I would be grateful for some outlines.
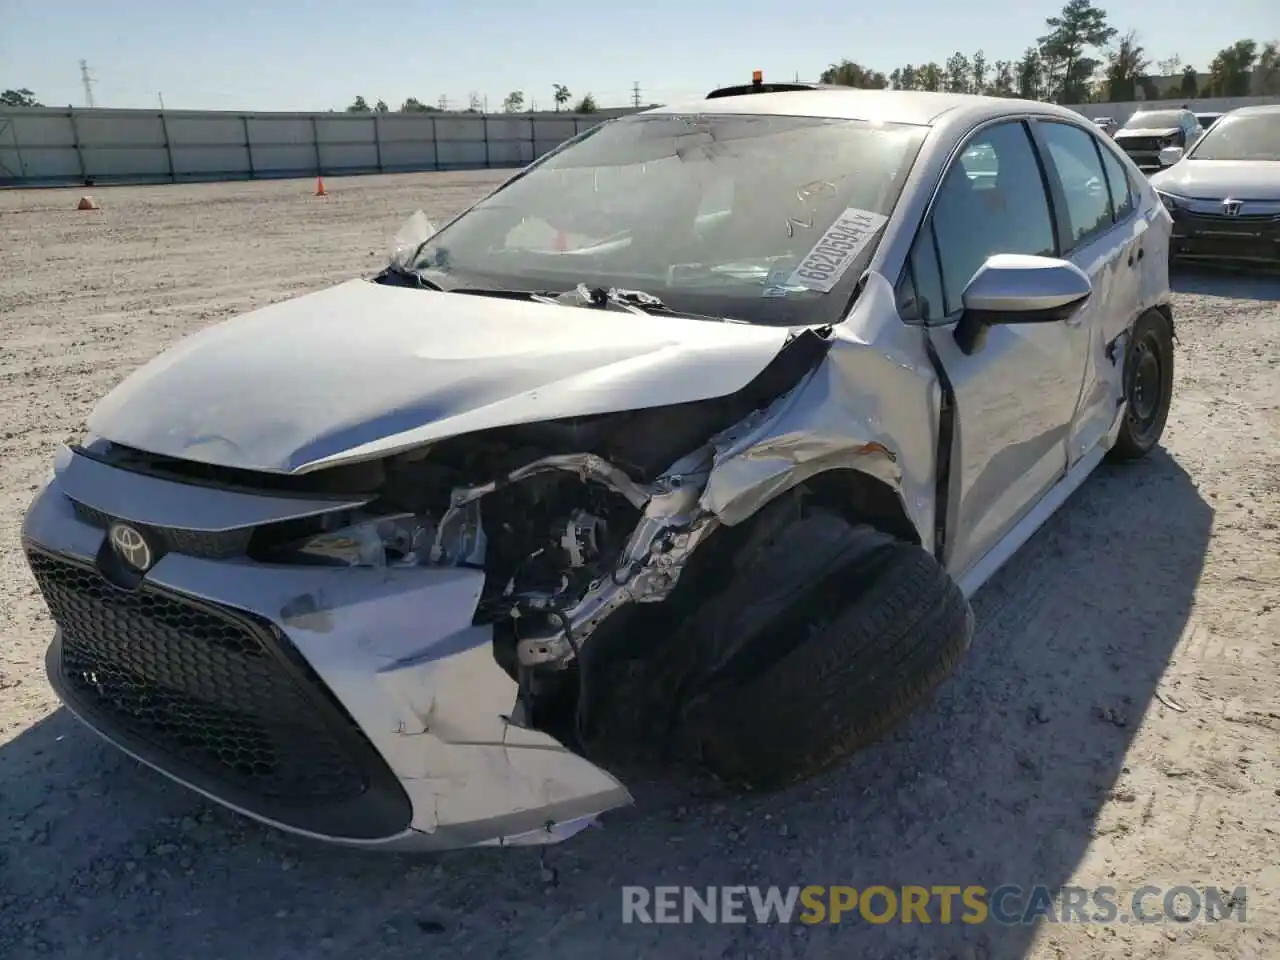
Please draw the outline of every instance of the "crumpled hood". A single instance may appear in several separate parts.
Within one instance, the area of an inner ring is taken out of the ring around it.
[[[152,453],[227,467],[276,472],[302,472],[339,463],[389,455],[442,437],[507,425],[709,399],[738,391],[769,364],[789,337],[788,329],[681,319],[401,288],[357,280],[251,312],[193,335],[133,373],[97,406],[86,425],[92,434]]]
[[[1116,132],[1115,137],[1117,141],[1132,138],[1160,138],[1173,136],[1178,133],[1178,127],[1169,127],[1165,128],[1122,128]]]
[[[1200,161],[1191,157],[1151,177],[1150,182],[1157,189],[1188,198],[1213,200],[1224,199],[1280,201],[1280,161]]]

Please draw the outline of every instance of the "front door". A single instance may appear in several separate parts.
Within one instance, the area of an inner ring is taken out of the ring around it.
[[[989,256],[1001,252],[1056,256],[1060,246],[1041,165],[1027,125],[1019,121],[1005,121],[976,131],[948,172],[913,256],[913,270],[923,300],[941,304],[941,322],[931,321],[927,331],[955,392],[956,414],[945,565],[958,578],[979,561],[1066,472],[1067,436],[1078,406],[1088,342],[1074,320],[1062,323],[995,326],[981,349],[969,357],[956,346],[954,331],[965,286]]]

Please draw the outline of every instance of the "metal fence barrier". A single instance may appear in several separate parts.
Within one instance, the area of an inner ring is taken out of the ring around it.
[[[207,181],[524,166],[593,124],[633,111],[615,110],[583,115],[567,113],[500,115],[457,113],[250,113],[53,108],[0,108],[0,186]]]

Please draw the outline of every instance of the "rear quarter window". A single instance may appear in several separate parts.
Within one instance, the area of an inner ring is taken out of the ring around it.
[[[1099,149],[1102,159],[1114,212],[1114,220],[1118,222],[1128,217],[1135,210],[1137,203],[1137,191],[1124,164],[1119,160],[1114,151],[1104,144],[1099,144]]]

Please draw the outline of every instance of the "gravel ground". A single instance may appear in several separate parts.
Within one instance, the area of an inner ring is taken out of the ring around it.
[[[366,856],[311,846],[221,811],[105,746],[59,708],[41,668],[52,625],[17,547],[21,512],[47,472],[54,445],[76,429],[96,399],[142,361],[206,323],[376,268],[397,225],[419,206],[436,219],[456,211],[498,179],[492,172],[328,180],[329,198],[314,198],[311,181],[96,189],[101,211],[76,213],[78,191],[0,192],[0,740],[0,956],[16,959],[53,954],[106,958],[523,957],[838,957],[947,958],[1275,957],[1280,954],[1276,892],[1280,879],[1280,530],[1280,282],[1197,275],[1177,278],[1177,395],[1163,450],[1135,467],[1102,469],[975,600],[979,623],[974,647],[957,676],[895,735],[822,778],[779,795],[746,799],[699,795],[672,783],[636,783],[637,807],[607,816],[605,825],[547,853],[493,850],[414,858]],[[1144,884],[1248,885],[1247,922],[1144,926],[907,924],[818,926],[622,925],[622,884],[1109,884],[1126,896]]]

